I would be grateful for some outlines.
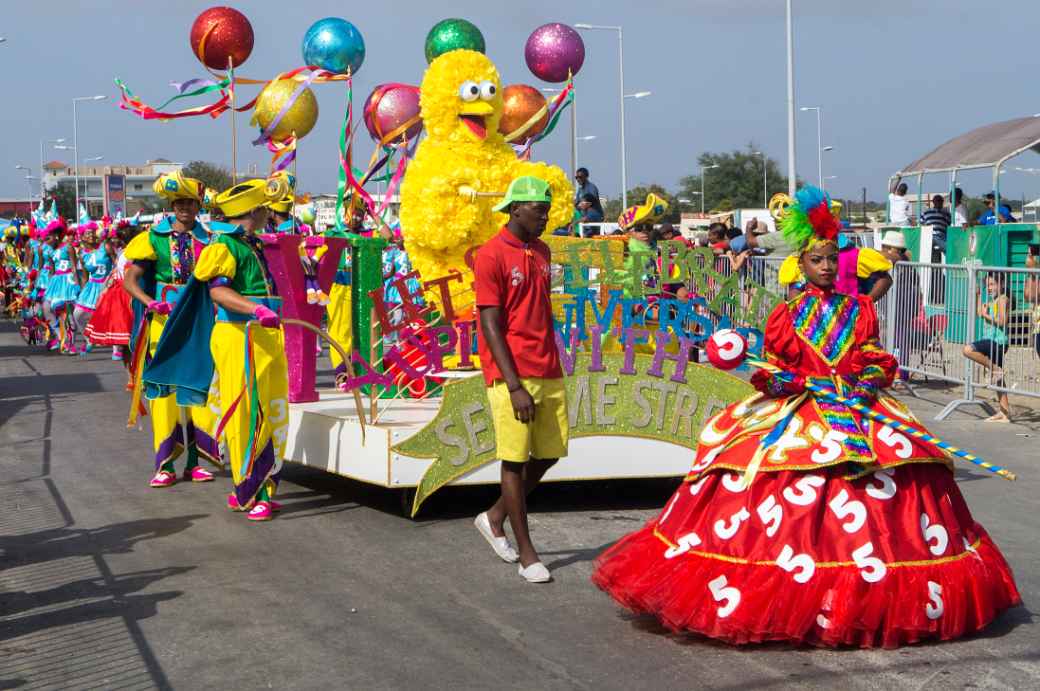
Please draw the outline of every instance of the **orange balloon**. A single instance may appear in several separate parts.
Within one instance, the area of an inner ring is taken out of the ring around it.
[[[536,88],[522,84],[513,84],[505,87],[503,91],[504,108],[498,129],[503,135],[508,136],[528,122],[536,113],[546,107],[547,103],[546,99]],[[524,141],[542,132],[548,124],[549,118],[548,111],[520,136],[516,141]]]

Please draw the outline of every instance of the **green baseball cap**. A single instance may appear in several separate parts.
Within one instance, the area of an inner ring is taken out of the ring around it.
[[[512,202],[537,202],[552,203],[552,193],[549,184],[542,179],[532,176],[521,176],[512,181],[502,202],[492,208],[497,212],[503,212]]]

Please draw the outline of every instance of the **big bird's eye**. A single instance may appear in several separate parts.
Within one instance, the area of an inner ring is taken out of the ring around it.
[[[480,96],[482,100],[489,101],[493,99],[497,90],[495,84],[489,81],[485,81],[480,84]]]
[[[460,87],[460,96],[462,100],[469,102],[476,101],[481,94],[481,90],[479,85],[472,81],[465,81]]]

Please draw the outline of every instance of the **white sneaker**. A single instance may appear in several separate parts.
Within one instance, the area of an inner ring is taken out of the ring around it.
[[[519,559],[518,553],[509,543],[508,539],[504,536],[500,537],[493,535],[487,514],[485,512],[478,515],[474,521],[474,525],[499,557],[504,561],[508,563],[516,563]]]
[[[519,566],[519,574],[530,583],[546,583],[552,581],[552,577],[548,569],[540,562],[535,562],[527,567]]]

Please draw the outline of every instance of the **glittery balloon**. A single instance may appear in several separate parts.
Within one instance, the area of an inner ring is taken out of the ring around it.
[[[537,28],[528,38],[525,48],[526,63],[533,74],[544,81],[558,83],[567,81],[569,77],[577,74],[582,67],[585,57],[585,49],[582,37],[572,28],[562,23],[550,23]]]
[[[364,104],[364,122],[373,139],[382,143],[399,142],[403,137],[410,140],[419,135],[422,129],[422,121],[418,118],[420,111],[419,99],[420,93],[418,87],[394,83],[376,86]],[[405,124],[416,117],[415,122],[403,131],[399,131]]]
[[[484,54],[486,48],[485,40],[479,29],[472,23],[466,20],[458,18],[450,18],[437,23],[429,32],[425,41],[425,56],[428,63],[446,52],[459,49],[470,49]]]
[[[270,136],[274,141],[282,141],[294,134],[298,138],[305,136],[313,127],[318,117],[318,104],[315,95],[309,88],[305,88],[279,122]],[[264,131],[278,116],[287,102],[292,98],[298,86],[297,82],[291,79],[281,79],[268,84],[258,96],[252,121]]]
[[[546,106],[546,98],[536,88],[523,84],[507,85],[503,90],[504,111],[497,130],[504,135],[509,135],[523,126],[540,110]],[[548,124],[549,117],[547,109],[543,116],[522,134],[518,137],[518,141],[523,141],[542,132]]]
[[[303,61],[310,66],[316,66],[337,74],[346,74],[349,68],[350,74],[356,74],[364,61],[366,52],[363,38],[359,30],[349,21],[333,16],[316,21],[305,33],[302,44]]]
[[[251,53],[254,41],[253,29],[248,19],[240,12],[230,7],[213,7],[199,14],[192,26],[190,34],[190,45],[197,58],[213,70],[228,70],[229,59],[236,68],[244,63]]]

